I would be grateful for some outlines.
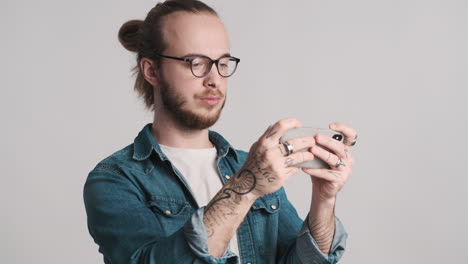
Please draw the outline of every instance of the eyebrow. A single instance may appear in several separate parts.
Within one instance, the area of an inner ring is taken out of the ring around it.
[[[187,54],[181,57],[185,58],[189,57],[202,56],[209,57],[203,54],[195,53],[190,53],[188,54]],[[219,58],[227,56],[231,57],[231,54],[229,53],[226,53],[222,54],[222,55],[217,58]]]

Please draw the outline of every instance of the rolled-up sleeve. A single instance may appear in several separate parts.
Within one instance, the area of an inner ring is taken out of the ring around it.
[[[100,168],[92,171],[89,175],[84,187],[84,199],[88,220],[88,228],[91,235],[99,246],[99,251],[103,254],[105,263],[140,264],[173,263],[197,263],[224,264],[237,263],[237,256],[228,250],[221,258],[215,258],[208,253],[207,238],[206,230],[203,223],[203,216],[204,208],[197,209],[180,228],[166,236],[164,231],[166,226],[155,217],[154,212],[148,207],[140,190],[125,176],[118,172]]]
[[[341,257],[345,251],[346,245],[347,234],[340,220],[335,216],[335,230],[330,253],[327,255],[320,250],[317,243],[311,234],[307,222],[308,216],[303,221],[298,215],[296,210],[287,198],[286,194],[283,188],[277,191],[281,198],[282,207],[280,211],[278,233],[278,256],[277,254],[278,263],[297,264],[307,263],[318,264],[335,264]]]
[[[334,264],[340,259],[344,252],[346,245],[347,234],[340,220],[335,216],[335,230],[332,244],[330,252],[328,255],[325,255],[319,248],[317,243],[311,234],[308,226],[307,221],[304,221],[301,231],[299,233],[296,244],[296,250],[300,260],[304,263],[327,263]]]
[[[205,260],[208,263],[238,263],[238,256],[232,252],[227,248],[224,253],[224,255],[218,258],[214,258],[209,252],[208,247],[208,240],[206,228],[203,222],[203,218],[205,206],[195,212],[187,223],[185,224],[184,229],[185,235],[187,239],[188,245],[198,258]]]

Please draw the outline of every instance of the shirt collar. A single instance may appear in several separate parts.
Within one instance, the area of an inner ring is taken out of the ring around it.
[[[152,123],[146,124],[137,136],[134,141],[134,149],[133,158],[140,161],[144,160],[150,157],[153,150],[156,152],[161,160],[168,160],[167,156],[162,151],[159,144],[156,139],[152,136],[151,129]],[[217,157],[223,157],[229,154],[233,156],[237,162],[239,162],[237,153],[235,149],[230,145],[226,139],[216,132],[209,130],[209,139],[215,146],[217,150]]]

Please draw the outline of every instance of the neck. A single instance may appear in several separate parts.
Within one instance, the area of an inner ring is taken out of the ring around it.
[[[199,130],[189,129],[184,127],[168,117],[168,115],[158,115],[157,119],[155,113],[151,129],[152,130],[152,134],[158,142],[160,144],[171,147],[178,148],[188,148],[192,149],[203,148],[212,148],[213,144],[209,140],[209,134],[208,129]]]

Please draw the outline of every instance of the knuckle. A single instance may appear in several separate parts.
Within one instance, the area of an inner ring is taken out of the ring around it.
[[[284,128],[287,123],[288,123],[288,119],[284,119],[279,121],[278,122],[277,124],[280,129]]]
[[[304,153],[303,156],[303,161],[309,160],[313,160],[314,156],[313,154],[307,151],[308,152],[302,152]]]
[[[266,138],[261,138],[261,139],[257,141],[257,144],[258,148],[263,148],[264,151],[266,144],[267,146],[267,143],[265,139]]]

